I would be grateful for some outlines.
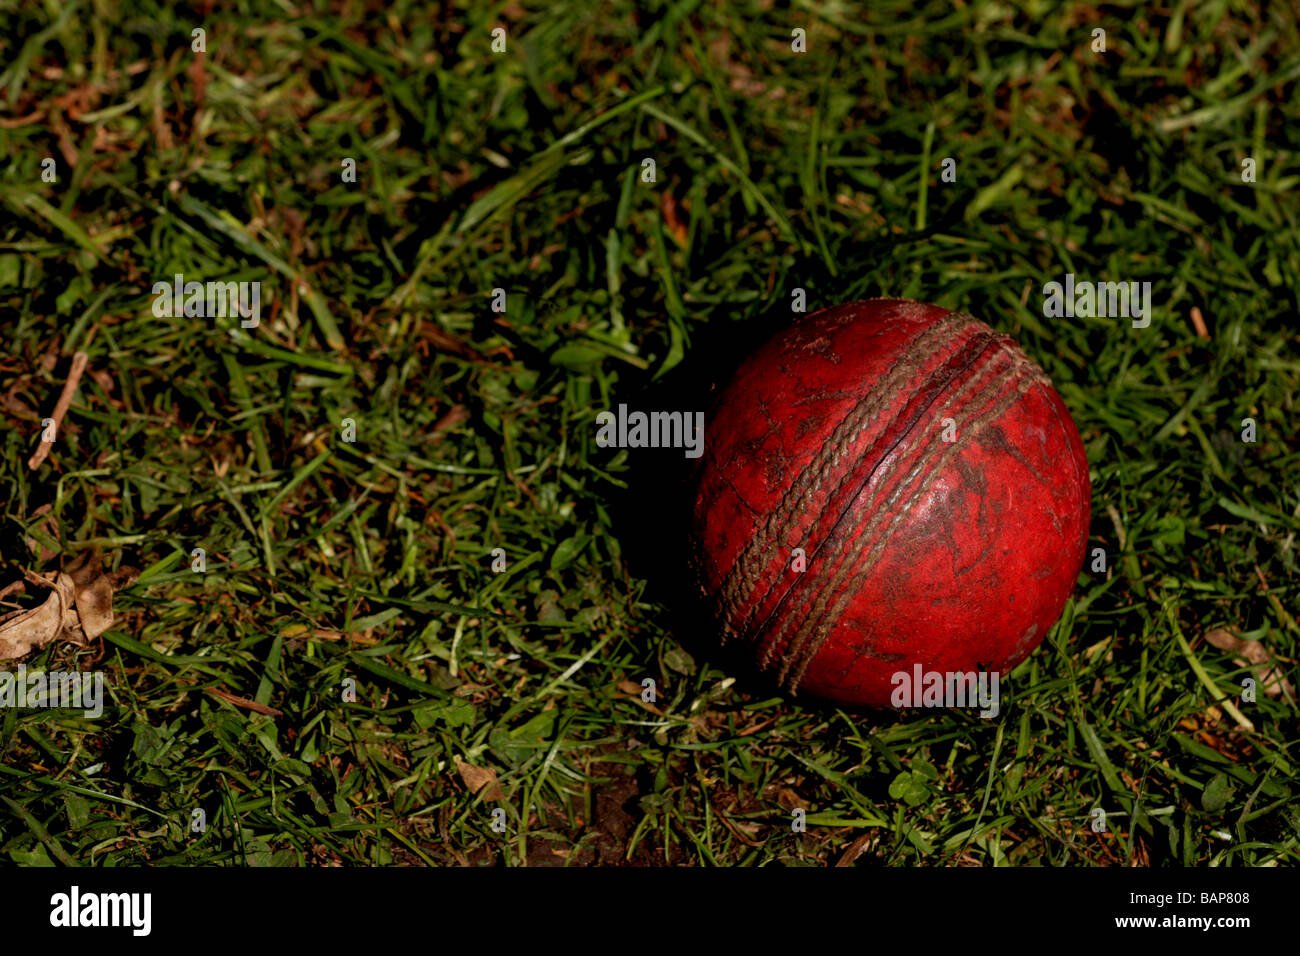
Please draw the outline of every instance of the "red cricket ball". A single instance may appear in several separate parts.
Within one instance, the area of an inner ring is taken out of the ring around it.
[[[779,334],[746,360],[720,396],[706,430],[692,513],[695,567],[725,640],[743,640],[762,669],[773,671],[781,686],[848,704],[888,706],[898,672],[1007,672],[1029,655],[1059,618],[1083,561],[1090,515],[1090,488],[1085,451],[1070,413],[1044,373],[1012,341],[969,315],[914,301],[885,299],[853,303],[814,313]]]

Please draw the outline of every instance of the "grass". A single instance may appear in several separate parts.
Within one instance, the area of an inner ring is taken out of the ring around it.
[[[0,585],[100,548],[109,568],[141,571],[115,598],[116,626],[90,647],[53,643],[26,666],[104,670],[111,700],[103,718],[6,707],[0,715],[0,855],[20,864],[992,865],[1294,865],[1300,857],[1296,705],[1282,698],[1237,701],[1244,670],[1203,636],[1221,627],[1263,644],[1295,682],[1300,452],[1296,442],[1300,35],[1293,15],[1240,0],[1165,4],[855,4],[545,3],[284,7],[239,2],[205,16],[168,4],[5,3],[0,55],[0,286],[4,517]],[[1107,551],[1105,572],[1086,567],[1061,623],[1009,680],[996,720],[953,711],[853,712],[783,696],[715,652],[709,621],[680,613],[673,456],[596,448],[596,413],[617,406],[695,409],[748,344],[789,320],[796,287],[813,309],[864,296],[907,296],[970,311],[1015,337],[1052,377],[1081,428],[1093,474],[1092,547]],[[1043,318],[1042,286],[1067,274],[1154,283],[1153,323]],[[178,273],[199,280],[262,282],[262,322],[154,316],[152,286]],[[52,455],[36,472],[26,467],[77,350],[90,362]],[[793,28],[807,30],[808,53],[791,52]],[[507,28],[507,51],[491,52],[493,27]],[[657,681],[657,702],[640,701],[643,679]]]

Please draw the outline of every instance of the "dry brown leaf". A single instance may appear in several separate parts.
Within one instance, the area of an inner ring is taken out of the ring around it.
[[[92,550],[83,552],[66,567],[65,573],[73,582],[73,601],[81,628],[87,640],[93,640],[110,628],[113,622],[112,599],[114,589],[108,575],[104,573],[98,553]]]
[[[622,680],[618,686],[618,690],[631,696],[633,701],[648,711],[660,716],[664,716],[663,712],[658,708],[642,699],[642,694],[644,690],[641,684],[635,682],[630,680]]]
[[[433,426],[433,432],[436,433],[453,428],[469,420],[471,416],[469,409],[464,405],[456,404],[437,420]]]
[[[1224,652],[1236,655],[1233,662],[1239,667],[1249,667],[1261,690],[1270,697],[1284,695],[1289,700],[1295,701],[1295,690],[1279,668],[1267,666],[1272,663],[1272,658],[1266,646],[1261,641],[1244,641],[1224,628],[1215,628],[1204,635],[1206,641]]]
[[[791,811],[808,806],[808,802],[793,790],[788,787],[777,785],[770,785],[769,790],[777,797],[777,802],[787,810]]]
[[[70,608],[72,601],[72,581],[67,575],[60,574],[52,592],[45,602],[38,607],[11,613],[0,619],[0,660],[21,658],[47,644],[63,632],[66,609]]]
[[[869,831],[855,839],[849,846],[834,865],[836,867],[851,867],[856,859],[864,853],[875,833]]]
[[[506,798],[499,783],[496,772],[488,768],[480,768],[456,758],[456,766],[463,782],[472,794],[481,795],[485,801],[501,801]]]
[[[45,575],[28,574],[27,583],[51,589],[51,593],[40,606],[7,614],[0,618],[0,661],[24,657],[61,636],[85,643],[102,635],[113,623],[112,598],[114,590],[128,585],[139,573],[127,567],[116,574],[105,574],[96,551],[84,551],[62,571]]]

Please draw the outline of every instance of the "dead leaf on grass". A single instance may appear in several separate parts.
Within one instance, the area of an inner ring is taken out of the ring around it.
[[[834,865],[836,867],[850,867],[866,850],[871,841],[876,834],[870,831],[861,835],[852,842]]]
[[[641,696],[644,691],[642,685],[630,680],[623,680],[618,685],[618,690],[630,696],[632,701],[648,711],[660,716],[665,716],[661,710],[655,706],[645,701]]]
[[[456,765],[462,781],[472,794],[477,795],[481,794],[484,800],[493,801],[502,801],[506,798],[499,783],[496,772],[488,768],[477,767],[456,758]]]
[[[1249,667],[1261,690],[1270,697],[1284,696],[1291,701],[1295,701],[1295,691],[1279,667],[1271,667],[1272,658],[1266,646],[1261,641],[1244,641],[1224,628],[1217,628],[1207,632],[1204,636],[1207,642],[1224,652],[1235,655],[1234,660],[1238,667]]]
[[[113,623],[112,597],[115,590],[129,585],[139,575],[134,569],[125,568],[114,574],[105,573],[97,551],[84,551],[62,571],[48,574],[27,574],[27,583],[52,590],[45,602],[37,607],[12,612],[0,617],[0,661],[24,657],[61,636],[84,644],[102,635]],[[16,590],[12,584],[5,591]]]

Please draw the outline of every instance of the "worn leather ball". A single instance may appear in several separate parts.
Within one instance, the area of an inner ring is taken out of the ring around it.
[[[855,302],[809,315],[782,332],[745,360],[718,399],[706,425],[704,454],[698,461],[692,516],[693,564],[724,641],[739,642],[785,688],[848,704],[888,706],[897,672],[1007,672],[1031,653],[1059,618],[1083,562],[1090,515],[1089,468],[1077,428],[1050,380],[1011,340],[969,315],[909,300]]]

